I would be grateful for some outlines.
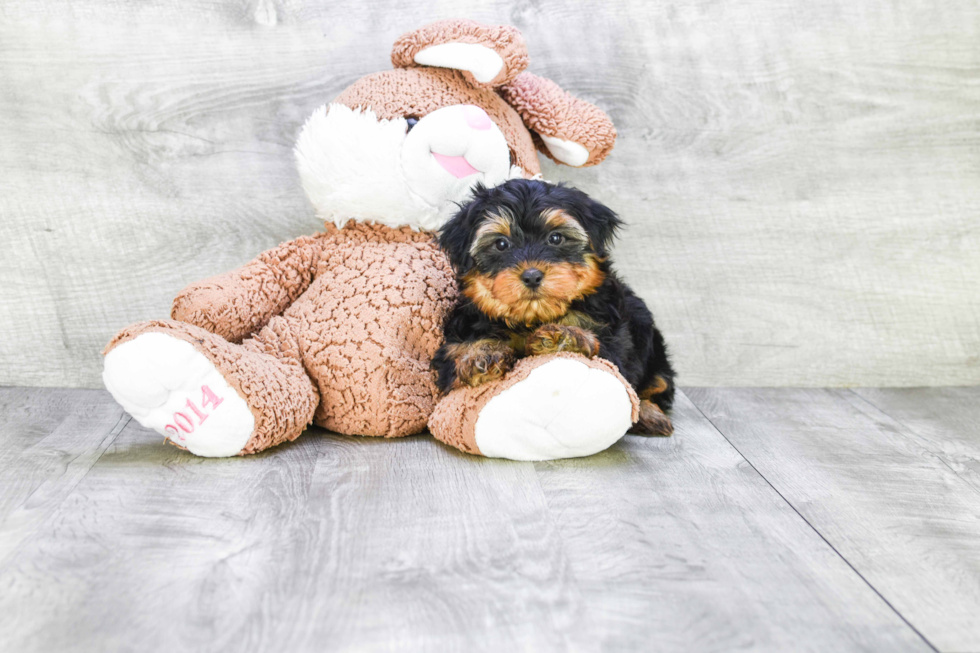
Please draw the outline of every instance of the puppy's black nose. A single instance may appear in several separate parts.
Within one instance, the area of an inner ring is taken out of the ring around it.
[[[532,290],[539,287],[544,277],[544,273],[535,268],[531,268],[524,271],[520,277],[525,286]]]

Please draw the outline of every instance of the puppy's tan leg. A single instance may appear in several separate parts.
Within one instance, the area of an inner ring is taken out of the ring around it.
[[[593,333],[579,327],[556,324],[545,324],[540,327],[526,340],[525,351],[530,355],[538,355],[556,353],[562,351],[581,354],[589,358],[596,356],[599,352],[600,341]]]
[[[515,357],[514,350],[508,345],[500,341],[488,339],[451,345],[449,349],[449,355],[455,359],[456,373],[455,387],[470,386],[474,387],[501,377],[513,366]]]
[[[639,410],[639,419],[628,432],[636,434],[659,436],[670,436],[673,432],[673,426],[669,417],[662,411],[660,407],[648,400],[641,400]]]

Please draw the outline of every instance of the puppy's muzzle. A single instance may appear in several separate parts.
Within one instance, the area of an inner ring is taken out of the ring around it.
[[[530,290],[535,290],[539,288],[544,278],[544,273],[540,270],[536,268],[529,268],[520,275],[521,282]]]

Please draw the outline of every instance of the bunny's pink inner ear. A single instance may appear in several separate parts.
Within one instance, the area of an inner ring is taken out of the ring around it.
[[[469,81],[476,86],[495,87],[509,82],[528,66],[527,48],[518,29],[508,26],[488,26],[469,20],[445,20],[433,23],[402,35],[393,45],[392,62],[395,67],[430,66],[460,70]]]
[[[501,96],[518,111],[528,128],[537,135],[536,142],[540,151],[557,162],[576,167],[596,165],[602,161],[614,147],[616,131],[610,119],[601,109],[590,103],[572,96],[552,81],[524,71],[511,82],[498,90]]]

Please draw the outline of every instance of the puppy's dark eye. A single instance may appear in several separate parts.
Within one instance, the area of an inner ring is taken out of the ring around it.
[[[410,132],[415,126],[419,122],[418,118],[410,117],[406,117],[407,128],[406,129],[406,133]]]
[[[505,238],[500,237],[494,241],[494,246],[496,250],[502,252],[507,250],[510,246],[510,242]]]
[[[557,246],[564,242],[564,236],[560,233],[554,232],[549,235],[548,240],[549,244]]]

